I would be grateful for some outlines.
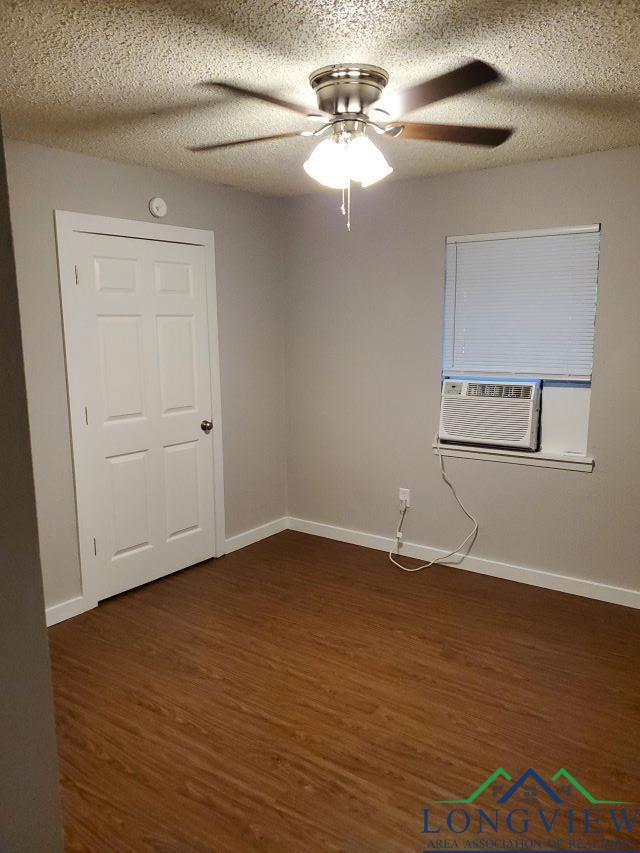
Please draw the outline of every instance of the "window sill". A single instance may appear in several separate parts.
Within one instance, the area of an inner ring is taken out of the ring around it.
[[[485,447],[450,444],[440,444],[442,456],[448,457],[474,459],[481,461],[489,461],[584,472],[591,472],[594,467],[594,457],[565,454],[555,454],[542,451],[532,452]],[[437,445],[433,443],[433,453],[437,455],[438,451]]]

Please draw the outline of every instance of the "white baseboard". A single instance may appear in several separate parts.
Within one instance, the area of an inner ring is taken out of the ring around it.
[[[392,539],[387,537],[339,527],[325,523],[321,523],[294,517],[289,517],[289,529],[318,536],[374,549],[390,551],[393,543]],[[403,553],[410,557],[415,555],[408,550],[410,546],[406,542],[403,547]]]
[[[640,590],[629,589],[512,564],[494,561],[482,557],[468,556],[456,563],[454,567],[491,576],[616,604],[640,609]],[[390,537],[386,537],[348,529],[328,524],[290,517],[289,522],[289,529],[387,552],[392,548],[394,540]],[[415,543],[403,542],[401,552],[404,556],[416,558],[428,562],[446,555],[446,551]]]
[[[473,556],[468,556],[456,563],[453,567],[503,579],[616,604],[640,609],[640,590],[629,589],[526,567]],[[226,539],[225,545],[228,554],[288,529],[373,549],[388,552],[394,542],[392,538],[299,518],[284,516]],[[79,596],[46,608],[46,624],[50,626],[89,610],[97,605],[86,600],[84,596]],[[446,551],[417,543],[403,542],[402,555],[422,560],[426,562],[440,558],[445,555]]]
[[[78,596],[46,608],[46,625],[49,627],[67,619],[71,618],[97,606],[96,602],[88,602],[84,596]]]
[[[289,525],[289,521],[288,517],[284,516],[226,539],[225,541],[226,553],[230,553],[278,533],[288,529]]]

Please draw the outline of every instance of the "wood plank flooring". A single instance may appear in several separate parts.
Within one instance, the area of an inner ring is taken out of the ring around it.
[[[596,797],[640,802],[640,612],[443,567],[407,576],[391,566],[383,553],[288,531],[213,562],[202,564],[103,603],[99,608],[49,629],[60,754],[62,802],[68,851],[271,853],[419,853],[445,837],[467,845],[469,836],[423,834],[423,808],[440,820],[448,808],[430,801],[467,797],[495,768],[502,767],[515,778],[531,766],[547,779],[563,766]],[[591,843],[640,848],[640,829],[619,835],[608,828]],[[472,837],[476,840],[523,838],[500,828],[500,833]],[[570,838],[563,814],[554,838]],[[496,808],[493,793],[484,804]]]

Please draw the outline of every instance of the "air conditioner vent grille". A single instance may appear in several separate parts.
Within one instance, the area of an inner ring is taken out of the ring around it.
[[[467,386],[467,396],[518,399],[531,399],[533,390],[531,385],[495,383],[473,383],[469,382]]]
[[[467,439],[480,438],[501,441],[517,442],[524,439],[528,431],[530,420],[530,403],[516,401],[506,404],[495,403],[490,400],[474,402],[459,398],[444,398],[442,409],[442,423],[447,433]]]

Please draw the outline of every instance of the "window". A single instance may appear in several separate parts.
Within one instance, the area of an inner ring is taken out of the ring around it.
[[[585,455],[594,340],[594,327],[597,297],[600,225],[576,228],[447,238],[442,378],[468,375],[543,379],[542,426],[541,449],[556,453]]]

